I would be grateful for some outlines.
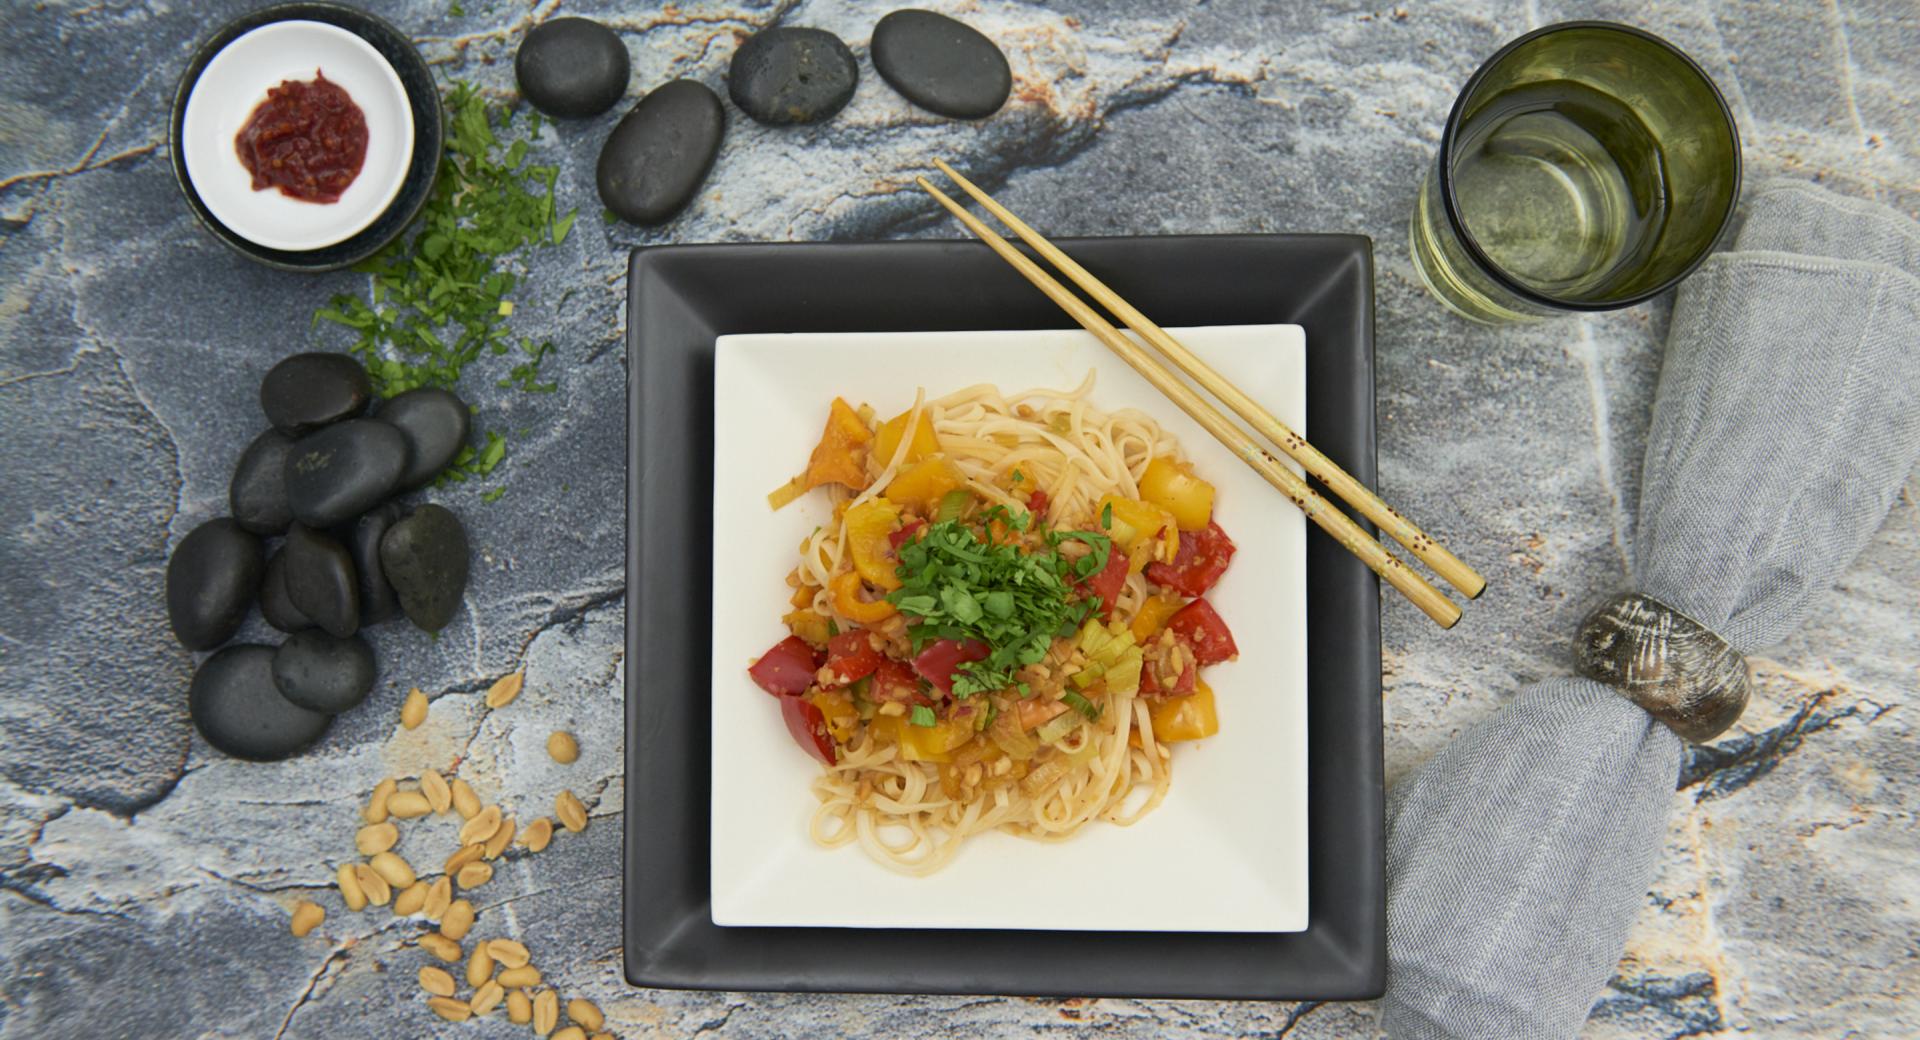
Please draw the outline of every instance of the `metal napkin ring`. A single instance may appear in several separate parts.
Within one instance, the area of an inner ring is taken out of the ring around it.
[[[1745,659],[1714,631],[1654,598],[1640,593],[1625,593],[1608,600],[1584,619],[1577,642],[1578,671],[1584,676],[1609,685],[1688,741],[1704,744],[1737,722],[1750,698],[1748,671]]]

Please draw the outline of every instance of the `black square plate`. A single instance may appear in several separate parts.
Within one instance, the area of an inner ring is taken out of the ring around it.
[[[629,274],[629,497],[624,927],[626,976],[634,985],[702,989],[1267,999],[1365,999],[1382,992],[1385,968],[1381,679],[1377,583],[1370,571],[1315,527],[1308,536],[1309,927],[1298,934],[1163,933],[718,927],[709,907],[709,647],[714,339],[722,334],[1056,328],[1072,321],[983,246],[970,240],[887,243],[669,246],[635,251]],[[1275,235],[1062,240],[1061,247],[1163,326],[1298,323],[1305,328],[1308,429],[1315,444],[1364,483],[1375,481],[1371,242],[1360,235]]]

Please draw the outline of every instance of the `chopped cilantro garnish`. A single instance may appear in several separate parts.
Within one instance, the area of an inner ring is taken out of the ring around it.
[[[542,118],[534,112],[523,137],[512,140],[501,155],[503,134],[513,131],[514,111],[491,107],[471,83],[454,83],[444,99],[447,116],[444,151],[436,184],[411,236],[398,239],[354,268],[371,277],[369,296],[337,295],[313,317],[349,328],[359,337],[349,349],[362,358],[376,391],[386,398],[420,386],[456,387],[466,366],[486,355],[505,355],[513,345],[506,323],[515,310],[510,295],[519,284],[516,274],[502,268],[501,259],[533,244],[559,244],[570,231],[575,216],[556,214],[557,166],[527,164],[530,138],[539,134]],[[552,343],[518,339],[525,360],[511,367],[499,387],[551,393],[557,384],[539,381],[540,364],[553,351]],[[483,449],[464,452],[444,474],[449,481],[488,473],[500,460],[506,447],[491,433]]]
[[[937,723],[935,714],[930,707],[922,705],[912,707],[911,718],[912,724],[919,727],[928,728],[934,727]]]
[[[1014,469],[1011,474],[1011,482],[1015,484],[1021,483],[1024,479],[1024,474],[1018,469]]]
[[[1028,552],[1022,546],[981,537],[995,522],[1013,532],[1026,531],[1033,516],[996,506],[982,513],[973,524],[956,518],[935,523],[899,548],[901,586],[887,597],[911,622],[907,631],[916,654],[932,639],[979,640],[990,648],[986,658],[961,664],[954,674],[953,691],[956,698],[1013,687],[1028,692],[1014,677],[1021,668],[1042,661],[1055,638],[1072,632],[1098,607],[1097,598],[1076,598],[1072,584],[1104,570],[1111,551],[1109,536],[1085,531],[1046,531],[1046,548]],[[1074,561],[1058,550],[1069,540],[1084,542],[1091,551]]]
[[[1112,503],[1109,502],[1103,506],[1100,516],[1100,525],[1103,530],[1110,530],[1112,526]]]

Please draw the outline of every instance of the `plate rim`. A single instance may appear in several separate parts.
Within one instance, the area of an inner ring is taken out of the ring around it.
[[[1308,823],[1314,834],[1310,927],[1302,933],[1028,932],[797,928],[722,928],[711,923],[705,900],[705,716],[636,690],[637,669],[629,667],[623,860],[624,968],[630,983],[651,987],[781,991],[1256,999],[1367,999],[1380,995],[1385,981],[1384,785],[1378,579],[1316,530],[1309,532],[1309,570],[1331,566],[1328,580],[1310,583],[1310,601],[1335,608],[1340,625],[1309,623],[1309,646],[1344,646],[1334,667],[1310,657],[1309,733],[1337,737],[1350,758],[1339,766],[1342,789],[1328,794],[1315,776]],[[1061,327],[1068,321],[976,241],[914,240],[893,242],[669,245],[635,249],[629,265],[628,552],[627,653],[638,660],[657,639],[689,638],[694,632],[663,610],[648,616],[638,592],[653,581],[682,581],[685,552],[633,535],[664,507],[641,492],[650,479],[710,480],[711,445],[671,434],[651,456],[641,449],[650,406],[710,424],[712,338],[723,332],[811,330],[837,295],[852,309],[872,298],[875,280],[939,269],[942,310],[915,310],[912,328]],[[1309,424],[1326,431],[1328,419],[1316,419],[1315,392],[1351,417],[1334,453],[1358,478],[1373,480],[1376,464],[1372,240],[1359,234],[1235,235],[1060,239],[1083,264],[1171,325],[1295,322],[1308,330]],[[928,936],[972,950],[1000,943],[1003,958],[911,958]],[[654,332],[687,325],[679,355],[652,362],[645,342]],[[648,739],[674,736],[668,725],[690,726],[691,754],[654,754]],[[677,601],[704,627],[705,593],[688,582]],[[776,269],[793,282],[771,303],[763,278]],[[902,327],[847,311],[841,328]],[[839,945],[867,969],[820,955],[813,944]],[[779,325],[754,325],[748,316],[765,307],[781,307]],[[1041,960],[1042,973],[1018,963],[1066,953],[1069,945],[1085,960]],[[987,301],[994,306],[991,322],[975,320],[965,307]],[[673,837],[651,841],[635,821],[651,821]],[[1139,271],[1155,264],[1169,269],[1158,282],[1143,282]],[[1331,905],[1321,886],[1336,885],[1350,897]],[[852,299],[849,274],[867,279]],[[1341,841],[1322,837],[1338,824]],[[1224,308],[1194,318],[1196,307]]]

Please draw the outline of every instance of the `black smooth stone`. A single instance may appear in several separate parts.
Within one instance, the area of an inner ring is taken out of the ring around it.
[[[261,541],[230,518],[222,517],[206,521],[183,538],[168,561],[165,590],[169,620],[178,641],[189,650],[208,650],[226,641],[238,629],[259,588],[263,569]]]
[[[382,405],[375,418],[397,428],[406,440],[409,452],[407,467],[400,479],[400,488],[411,490],[428,484],[448,466],[466,443],[470,431],[471,411],[468,405],[452,392],[436,387],[420,387],[400,394]]]
[[[438,631],[452,619],[464,595],[469,565],[469,546],[463,527],[451,510],[427,503],[393,525],[382,539],[380,553],[385,573],[397,593],[404,613],[419,627],[428,631]]]
[[[612,107],[625,92],[630,73],[629,53],[619,36],[600,23],[581,17],[559,17],[542,23],[526,33],[515,55],[515,73],[522,94],[539,110],[551,116],[576,118],[597,115]]]
[[[287,455],[294,441],[278,431],[270,428],[255,438],[244,451],[235,467],[229,490],[230,510],[235,520],[245,529],[256,534],[273,535],[283,534],[293,518],[287,500],[285,479]]]
[[[282,632],[291,633],[314,627],[314,622],[293,604],[287,591],[285,578],[286,555],[283,549],[274,551],[267,559],[258,597],[262,615],[269,625]]]
[[[287,499],[294,520],[310,527],[330,527],[344,523],[385,500],[397,487],[410,462],[406,438],[392,425],[373,419],[356,419],[331,425],[295,442],[286,460]]]
[[[871,41],[870,56],[879,75],[910,102],[936,113],[962,119],[980,119],[995,113],[1009,97],[1012,84],[1010,68],[1002,51],[991,40],[966,24],[932,11],[907,9],[891,12],[878,22]]]
[[[339,639],[319,630],[310,630],[291,635],[273,654],[272,677],[280,693],[288,700],[301,707],[330,715],[343,713],[364,701],[375,682],[375,660],[371,648],[358,636]]]
[[[399,604],[396,592],[386,578],[380,558],[380,544],[390,526],[402,517],[402,510],[397,504],[389,503],[361,515],[346,536],[346,542],[357,574],[360,603],[360,622],[363,627],[383,622],[399,613]]]
[[[599,156],[596,174],[597,191],[606,207],[624,220],[643,225],[661,224],[680,211],[703,183],[717,155],[724,130],[724,111],[720,99],[705,85],[682,78],[665,84],[646,95],[611,132]]]
[[[273,366],[263,381],[259,395],[263,411],[271,425],[290,436],[298,437],[322,426],[359,415],[366,409],[371,399],[371,387],[366,371],[359,361],[346,354],[312,352],[292,355]]]
[[[359,627],[359,596],[356,576],[348,550],[334,539],[296,523],[290,528],[281,552],[285,559],[284,579],[288,598],[292,605],[319,627],[340,639],[352,635]]]
[[[739,46],[732,59],[728,79],[729,94],[735,104],[755,120],[771,126],[820,122],[833,116],[853,98],[858,79],[858,67],[852,52],[839,37],[822,29],[798,27],[775,27],[756,33]]]
[[[284,759],[312,744],[327,730],[332,716],[302,708],[286,699],[278,689],[273,674],[274,648],[255,644],[230,646],[202,662],[192,681],[189,696],[190,715],[197,729],[212,746],[229,755],[262,762]]]

